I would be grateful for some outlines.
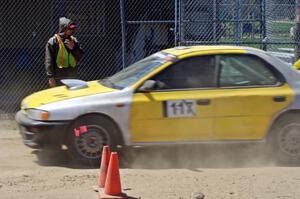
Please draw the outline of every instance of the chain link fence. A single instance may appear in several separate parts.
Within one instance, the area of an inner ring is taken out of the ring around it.
[[[295,0],[163,0],[117,0],[113,1],[105,0],[47,0],[22,2],[15,0],[3,0],[0,9],[0,52],[0,64],[2,68],[0,72],[0,118],[13,115],[19,108],[19,104],[24,97],[34,92],[47,88],[47,80],[44,67],[44,49],[47,41],[58,29],[58,19],[63,16],[73,19],[78,25],[77,37],[85,51],[85,55],[79,65],[79,78],[85,80],[91,80],[104,78],[153,53],[163,49],[180,45],[206,45],[217,44],[246,45],[274,52],[278,56],[290,62],[294,61],[295,36],[293,28],[295,24]]]

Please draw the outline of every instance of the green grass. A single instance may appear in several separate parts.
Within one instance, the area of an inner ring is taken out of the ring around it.
[[[294,26],[295,23],[291,21],[272,21],[267,23],[267,35],[272,38],[268,41],[271,42],[275,42],[277,41],[282,42],[286,41],[287,42],[293,42],[292,38],[290,36],[290,28]],[[259,32],[260,28],[260,24],[261,23],[257,22],[253,24],[253,29],[255,33],[252,34],[252,37],[249,36],[249,34],[243,34],[243,37],[239,39],[239,42],[256,42],[259,44],[243,44],[241,45],[249,46],[257,48],[261,48],[261,36]],[[236,29],[236,28],[235,24],[228,24],[226,27],[226,33],[220,40],[220,42],[232,42],[233,45],[237,41],[235,37]],[[288,44],[277,44],[275,45],[267,45],[273,49],[277,48],[294,48],[294,45]]]
[[[267,23],[268,24],[267,28],[271,31],[274,31],[276,33],[281,33],[289,35],[290,31],[290,28],[294,26],[295,24],[294,22],[290,22],[286,21],[287,22],[281,21],[272,21]]]

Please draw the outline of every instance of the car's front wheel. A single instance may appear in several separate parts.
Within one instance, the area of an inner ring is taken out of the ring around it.
[[[102,153],[103,146],[108,145],[113,151],[118,144],[120,144],[121,139],[119,134],[118,129],[114,123],[109,119],[107,117],[95,115],[90,115],[79,118],[75,121],[68,133],[67,140],[68,149],[69,153],[74,160],[81,163],[88,165],[99,165]]]
[[[281,163],[299,163],[300,161],[300,120],[299,115],[293,114],[291,114],[281,119],[277,122],[276,123],[274,128],[273,128],[269,138],[271,148],[273,153]]]

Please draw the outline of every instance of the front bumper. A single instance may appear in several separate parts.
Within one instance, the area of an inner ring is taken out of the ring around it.
[[[71,122],[72,121],[48,121],[48,122],[33,120],[29,118],[24,114],[20,111],[18,111],[15,117],[16,120],[19,126],[20,134],[22,135],[24,144],[32,148],[46,148],[59,147],[64,143],[64,139],[69,126]]]

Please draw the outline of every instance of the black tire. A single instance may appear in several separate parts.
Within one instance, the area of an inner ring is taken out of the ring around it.
[[[79,118],[75,121],[68,132],[67,139],[68,151],[73,160],[74,160],[78,163],[94,166],[99,166],[102,153],[102,149],[104,145],[109,145],[111,151],[115,151],[117,145],[121,145],[122,143],[121,135],[118,128],[113,121],[108,118],[104,116],[96,115],[88,115]],[[79,129],[80,126],[87,126],[87,132],[78,134],[77,137],[74,132],[75,128]]]
[[[298,164],[300,161],[300,118],[298,114],[291,114],[284,117],[285,118],[280,118],[276,123],[270,134],[269,139],[269,149],[272,149],[271,154],[273,154],[276,158],[276,159],[279,163],[288,164]]]

